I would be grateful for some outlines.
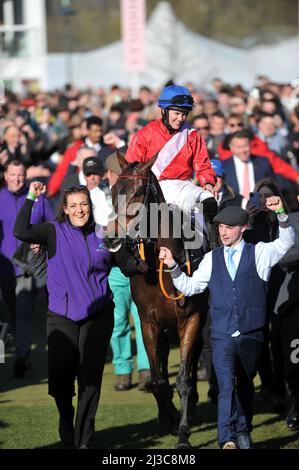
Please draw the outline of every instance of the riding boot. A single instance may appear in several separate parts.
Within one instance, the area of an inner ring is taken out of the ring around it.
[[[205,199],[202,204],[203,204],[203,212],[206,219],[208,232],[208,236],[210,244],[211,249],[217,248],[220,244],[219,242],[217,226],[213,220],[216,215],[217,215],[218,207],[216,199],[214,197],[210,197],[210,198]]]
[[[220,245],[219,241],[217,225],[214,222],[207,220],[208,236],[209,241],[211,249],[215,249],[216,248]]]

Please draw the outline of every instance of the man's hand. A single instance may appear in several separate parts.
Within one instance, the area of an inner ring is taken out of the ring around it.
[[[176,263],[173,257],[171,252],[168,248],[164,247],[161,247],[160,250],[159,257],[160,261],[164,261],[163,262],[168,268],[172,268],[174,267]]]
[[[266,199],[266,206],[269,210],[274,212],[280,209],[283,209],[283,205],[280,197],[278,196],[271,196]]]
[[[38,253],[39,249],[40,251],[40,247],[41,245],[39,244],[30,244],[30,248],[32,252],[33,251],[35,254]]]
[[[41,182],[36,181],[31,183],[29,188],[29,192],[35,194],[37,198],[46,192],[46,185]]]
[[[212,185],[213,184],[207,183],[203,188],[203,189],[208,191],[212,193],[213,197],[214,196],[217,201],[218,198],[218,194],[216,190]]]
[[[110,132],[106,134],[105,134],[103,138],[104,143],[107,145],[113,146],[117,148],[121,142],[121,140],[115,133],[111,132]]]

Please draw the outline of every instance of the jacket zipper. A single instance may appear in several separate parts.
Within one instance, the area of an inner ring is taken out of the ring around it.
[[[15,216],[15,220],[16,220],[19,210],[17,196],[15,196],[15,207],[16,211]],[[13,237],[15,238],[15,246],[17,250],[18,247],[18,242],[17,238]]]
[[[66,307],[65,316],[68,317],[68,293],[67,291],[65,296],[66,300]]]
[[[90,286],[91,291],[92,291],[93,299],[95,302],[96,298],[92,285],[91,280],[90,281],[92,267],[91,264],[91,256],[89,247],[86,234],[84,234],[84,237],[87,249],[88,255],[89,264],[88,271],[88,282]]]

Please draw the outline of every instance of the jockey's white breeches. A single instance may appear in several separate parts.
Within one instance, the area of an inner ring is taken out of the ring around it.
[[[214,197],[210,191],[205,190],[199,186],[195,185],[191,180],[182,180],[170,179],[168,180],[163,180],[159,181],[160,186],[162,190],[166,203],[175,205],[180,208],[184,212],[189,212],[193,210],[195,206],[196,202],[202,202],[206,199],[210,197]]]

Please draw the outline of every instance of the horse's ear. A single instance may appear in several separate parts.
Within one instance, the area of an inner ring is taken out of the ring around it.
[[[156,160],[157,156],[157,154],[155,154],[152,158],[145,163],[139,166],[141,175],[146,175],[151,169]]]
[[[116,151],[118,162],[122,170],[128,166],[128,162],[125,159],[125,154],[119,151],[119,149],[116,149]]]

